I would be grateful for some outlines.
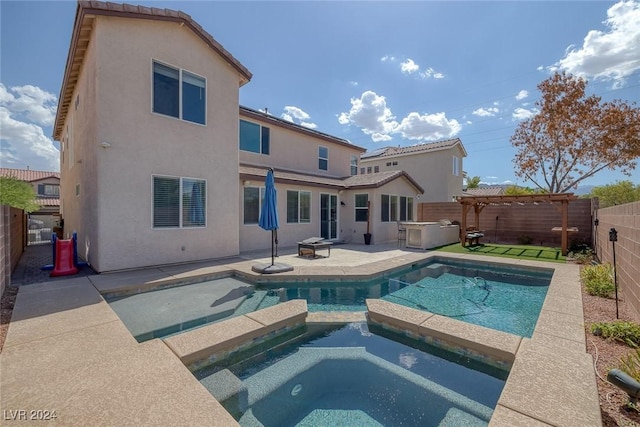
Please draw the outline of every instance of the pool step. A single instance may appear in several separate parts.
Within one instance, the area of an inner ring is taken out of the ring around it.
[[[261,304],[266,296],[268,291],[254,291],[245,298],[245,300],[235,309],[234,315],[238,316],[258,310]]]

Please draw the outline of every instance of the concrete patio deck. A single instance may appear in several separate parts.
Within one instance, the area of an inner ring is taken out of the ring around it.
[[[61,425],[147,425],[232,426],[238,424],[194,377],[167,343],[159,339],[138,343],[103,298],[102,293],[135,292],[160,286],[234,276],[256,280],[310,280],[332,277],[365,278],[436,255],[485,262],[553,268],[555,272],[533,337],[520,339],[508,344],[508,352],[515,354],[515,361],[491,421],[490,426],[601,426],[600,410],[592,359],[586,352],[578,265],[500,259],[481,256],[444,254],[419,250],[399,249],[393,246],[336,245],[328,258],[311,259],[298,257],[295,248],[281,249],[278,262],[294,265],[294,272],[262,276],[251,271],[252,264],[270,262],[270,253],[262,252],[216,261],[70,278],[20,286],[9,330],[0,359],[1,425],[24,425],[26,420],[41,424],[40,418],[56,414],[51,421]],[[473,346],[466,324],[410,314],[400,309],[395,313],[393,305],[380,308],[386,322],[411,324],[409,329],[447,335]],[[251,323],[250,328],[269,328],[269,322],[278,322],[277,306],[267,315],[234,321]],[[332,314],[310,313],[307,322],[363,319],[362,314]]]

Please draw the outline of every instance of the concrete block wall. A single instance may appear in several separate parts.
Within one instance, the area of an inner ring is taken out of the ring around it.
[[[615,242],[616,272],[619,290],[626,302],[636,321],[640,321],[640,201],[597,210],[595,215],[599,222],[598,227],[595,228],[594,249],[601,263],[613,263],[613,243],[609,241],[609,232],[611,228],[615,228],[617,232],[617,242]]]
[[[532,239],[531,244],[549,246],[561,246],[561,232],[551,231],[552,227],[560,227],[562,223],[560,203],[542,203],[535,205],[530,203],[521,205],[513,203],[509,205],[488,205],[481,211],[479,229],[484,231],[485,235],[482,242],[516,244],[523,238],[527,236]],[[569,227],[577,227],[579,232],[569,233],[569,248],[575,243],[585,243],[590,246],[592,237],[591,233],[592,223],[592,204],[591,199],[579,199],[569,203]],[[442,203],[419,203],[418,208],[418,221],[428,222],[443,219],[455,220],[461,222],[462,214],[462,206],[456,202],[444,202]],[[475,215],[472,208],[467,215],[467,225],[475,225]]]

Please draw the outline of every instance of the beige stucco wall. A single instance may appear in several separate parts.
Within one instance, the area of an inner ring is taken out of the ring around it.
[[[350,162],[352,154],[359,158],[362,149],[347,146],[281,127],[275,126],[274,124],[240,115],[240,118],[247,121],[269,127],[270,131],[270,154],[266,155],[240,150],[240,162],[250,164],[267,166],[323,176],[340,177],[350,177]],[[329,159],[327,172],[318,168],[318,151],[320,146],[328,148]]]
[[[294,246],[297,242],[311,237],[320,236],[320,193],[332,194],[338,196],[338,239],[342,238],[340,231],[341,219],[340,201],[342,196],[338,190],[321,188],[302,185],[300,186],[276,182],[280,228],[278,232],[278,239],[280,247],[287,247]],[[270,248],[271,244],[271,233],[262,229],[256,224],[244,224],[243,195],[244,189],[241,182],[239,194],[240,230],[240,251],[245,252]],[[287,190],[306,191],[311,191],[311,219],[309,223],[287,223]],[[263,187],[263,183],[251,183],[252,187]]]
[[[404,170],[426,191],[419,201],[424,202],[450,202],[453,196],[462,194],[463,182],[463,152],[457,144],[455,147],[427,152],[385,157],[378,159],[362,159],[360,168],[365,168],[379,166],[380,172],[392,170]],[[453,155],[460,157],[460,170],[457,176],[453,175]],[[398,162],[395,166],[385,166],[390,162]]]
[[[366,230],[366,222],[355,222],[355,194],[368,194],[371,204],[370,231],[373,236],[372,244],[377,244],[396,241],[397,237],[397,222],[381,222],[380,204],[381,194],[387,194],[410,197],[414,197],[413,218],[417,220],[417,202],[415,188],[404,178],[399,178],[379,188],[375,188],[344,190],[328,189],[309,186],[299,186],[276,182],[280,227],[278,231],[278,238],[280,247],[288,247],[295,246],[297,242],[310,237],[320,236],[320,194],[331,194],[337,196],[338,221],[337,226],[338,233],[336,240],[364,244],[364,234]],[[262,229],[257,224],[243,225],[243,191],[242,182],[239,195],[240,227],[240,252],[246,252],[270,248],[271,242],[271,233]],[[288,224],[286,214],[287,190],[311,191],[311,223]],[[251,187],[260,187],[262,183],[252,183]]]
[[[97,72],[96,59],[96,40],[91,40],[85,53],[85,58],[69,108],[62,135],[61,148],[60,212],[65,224],[63,231],[65,238],[70,238],[74,230],[79,234],[78,251],[81,258],[86,259],[90,255],[92,261],[99,259],[98,247],[92,243],[98,241],[97,232],[98,217],[97,170],[96,151],[90,142],[96,140],[96,118],[98,113],[96,102],[96,76]],[[76,196],[76,185],[79,185],[79,194]]]
[[[95,86],[95,102],[89,95],[86,101],[80,100],[83,109],[95,112],[94,118],[89,117],[76,157],[84,174],[72,170],[64,192],[65,231],[77,228],[79,234],[79,250],[89,246],[89,260],[95,269],[103,271],[224,257],[238,253],[238,215],[234,208],[238,192],[238,74],[188,28],[177,23],[109,17],[97,17],[90,46],[96,65],[93,77],[90,64],[83,67],[83,78],[78,87]],[[152,229],[152,179],[153,175],[196,178],[207,180],[207,228]],[[207,87],[206,126],[152,113],[152,60],[187,70],[205,78]],[[81,180],[81,192],[76,204],[70,194],[75,194],[74,180]],[[110,148],[101,148],[101,141],[110,144]]]

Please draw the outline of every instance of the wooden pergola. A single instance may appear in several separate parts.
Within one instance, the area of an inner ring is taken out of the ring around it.
[[[460,241],[464,247],[465,241],[465,235],[467,228],[467,214],[473,207],[475,215],[475,226],[479,227],[480,212],[488,205],[518,203],[516,204],[530,203],[534,204],[545,203],[550,203],[560,210],[562,219],[561,226],[552,230],[561,232],[561,243],[562,255],[567,255],[568,247],[568,233],[570,229],[568,226],[568,206],[570,201],[579,199],[572,193],[557,193],[553,194],[512,195],[488,196],[467,196],[459,197],[458,200],[462,207],[462,213]]]

